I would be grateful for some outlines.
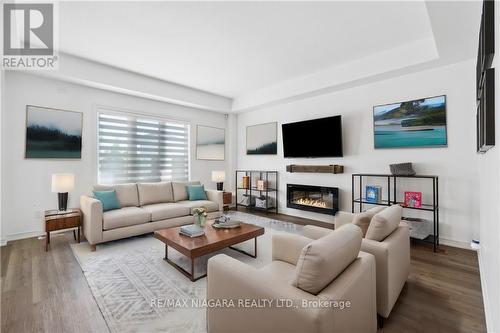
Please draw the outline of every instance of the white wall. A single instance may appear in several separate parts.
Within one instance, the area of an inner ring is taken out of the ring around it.
[[[80,195],[89,192],[96,181],[96,122],[95,105],[102,105],[187,120],[191,123],[191,179],[199,179],[209,188],[215,188],[215,184],[211,182],[211,170],[225,170],[227,163],[223,161],[197,161],[195,155],[196,124],[200,124],[222,128],[226,128],[226,120],[223,114],[165,103],[78,85],[19,72],[7,71],[5,75],[5,90],[2,97],[5,101],[5,109],[2,116],[2,179],[3,205],[2,213],[3,219],[2,232],[2,241],[41,234],[44,229],[40,211],[57,207],[57,195],[50,192],[51,173],[66,172],[74,173],[76,178],[75,190],[70,193],[69,206],[78,208]],[[74,160],[24,159],[25,131],[25,110],[27,104],[84,112],[82,160]]]
[[[495,139],[496,145],[486,153],[479,156],[479,171],[480,177],[479,181],[480,193],[480,242],[481,248],[479,252],[479,259],[483,296],[488,332],[493,333],[500,333],[500,327],[500,218],[500,146],[500,95],[499,91],[500,79],[500,54],[496,53],[493,65],[496,69],[495,80],[496,137]],[[495,42],[497,46],[500,45],[500,24],[496,24],[495,33]],[[500,9],[496,4],[495,9],[495,21],[500,23]]]
[[[3,206],[4,208],[3,201],[4,197],[3,192],[3,181],[4,177],[3,170],[3,158],[0,158],[0,245],[2,244],[1,241],[3,238],[4,233],[3,230],[4,213]],[[3,98],[5,91],[4,92],[5,84],[5,71],[0,70],[0,96],[3,96],[0,99],[0,130],[3,125],[3,115],[5,108],[5,99]],[[2,142],[3,142],[1,132],[0,133],[0,156],[2,156],[3,149]]]
[[[331,222],[333,218],[323,214],[310,213],[286,208],[286,183],[321,185],[338,187],[340,191],[340,210],[351,211],[351,174],[358,172],[389,173],[389,164],[400,162],[414,162],[416,171],[420,174],[435,174],[439,176],[440,194],[440,230],[442,239],[465,244],[478,234],[479,229],[477,156],[475,149],[475,62],[469,61],[408,75],[388,80],[245,113],[238,115],[238,131],[237,168],[242,169],[274,169],[280,172],[280,211],[287,214],[313,218]],[[407,149],[374,149],[372,106],[426,97],[447,94],[448,148]],[[284,159],[281,138],[281,124],[339,114],[343,117],[344,157],[324,159]],[[246,126],[273,121],[278,121],[278,156],[258,156],[246,155]],[[286,164],[341,164],[345,166],[345,174],[290,174],[285,171]],[[426,193],[425,189],[421,189],[424,193],[424,201]]]

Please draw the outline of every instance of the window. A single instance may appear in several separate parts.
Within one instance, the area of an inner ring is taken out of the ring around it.
[[[189,180],[189,124],[162,118],[128,113],[115,113],[104,110],[98,112],[98,182],[102,184],[112,184],[132,182],[148,182],[177,180],[182,181]]]

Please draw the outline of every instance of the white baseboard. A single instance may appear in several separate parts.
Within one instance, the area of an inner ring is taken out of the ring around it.
[[[28,231],[30,232],[25,232],[13,234],[9,235],[4,238],[0,240],[0,246],[4,246],[5,245],[10,241],[18,240],[23,239],[35,237],[42,236],[45,234],[43,231]]]
[[[459,248],[471,250],[471,247],[469,242],[465,242],[447,239],[441,238],[440,236],[439,241],[439,243],[443,245]]]
[[[8,242],[17,240],[30,238],[37,237],[45,237],[45,232],[41,231],[31,231],[29,232],[25,232],[13,234],[9,235],[4,238],[0,240],[0,246],[6,246]],[[51,232],[51,236],[56,235],[61,233],[65,233],[76,228],[68,228],[70,229],[66,229],[54,231]]]
[[[493,327],[492,317],[491,317],[489,298],[486,286],[485,275],[484,270],[484,266],[481,254],[481,249],[479,249],[478,251],[477,249],[479,267],[481,284],[482,295],[483,297],[483,302],[485,317],[486,322],[487,332],[491,332],[489,328]]]

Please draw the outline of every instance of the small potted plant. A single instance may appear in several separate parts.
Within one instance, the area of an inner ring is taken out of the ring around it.
[[[204,207],[201,207],[193,209],[193,215],[195,220],[195,224],[201,227],[204,227],[207,215],[207,209]]]

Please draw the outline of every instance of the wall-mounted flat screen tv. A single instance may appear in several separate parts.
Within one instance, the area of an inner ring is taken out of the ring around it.
[[[282,126],[282,132],[284,155],[285,158],[297,158],[301,157],[305,158],[334,157],[343,157],[342,140],[342,128],[341,115],[330,117],[310,120],[284,124]]]

